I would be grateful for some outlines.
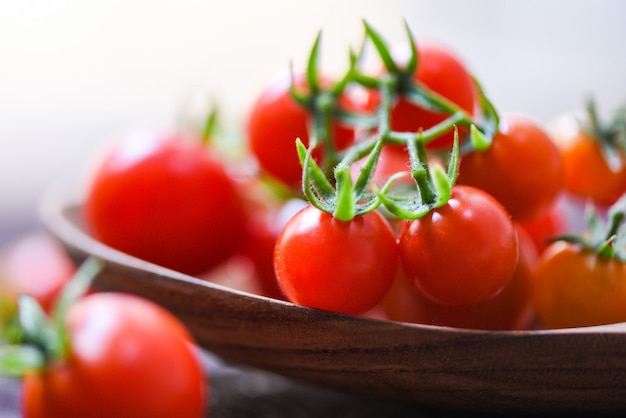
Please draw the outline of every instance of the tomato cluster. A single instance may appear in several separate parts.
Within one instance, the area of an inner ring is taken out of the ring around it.
[[[362,57],[351,53],[349,70],[335,79],[319,69],[320,37],[316,38],[305,69],[268,86],[254,101],[247,116],[245,145],[237,160],[223,154],[208,140],[211,133],[154,132],[122,138],[100,161],[90,177],[84,209],[85,225],[102,242],[139,258],[195,276],[305,306],[351,314],[383,313],[390,319],[475,328],[523,328],[531,326],[527,308],[545,292],[538,255],[548,254],[549,239],[573,231],[569,208],[573,199],[587,198],[606,208],[626,191],[621,147],[615,138],[623,125],[623,116],[604,128],[590,105],[590,124],[549,131],[530,115],[498,111],[461,57],[444,45],[415,41],[407,27],[407,42],[393,48],[366,22],[364,44],[369,43],[381,65],[373,74],[361,68]],[[402,315],[390,302],[396,298],[398,306],[415,305]],[[300,211],[285,209],[294,198],[302,202]],[[551,324],[539,316],[541,327]]]
[[[330,78],[319,69],[320,36],[314,44],[305,70],[270,86],[258,96],[247,116],[246,143],[232,154],[216,145],[213,113],[201,130],[146,130],[124,134],[93,162],[85,187],[82,221],[87,231],[102,243],[140,259],[196,277],[311,308],[438,326],[501,330],[584,326],[626,321],[626,232],[621,231],[626,212],[626,112],[618,112],[608,125],[603,125],[590,102],[588,119],[561,120],[549,131],[529,115],[499,112],[462,59],[442,44],[416,43],[407,27],[408,42],[395,50],[366,22],[364,44],[370,44],[381,65],[372,75],[360,66],[362,56],[350,53],[350,67],[342,77]],[[5,340],[16,338],[40,348],[39,355],[0,353],[38,361],[39,370],[28,370],[24,382],[24,412],[27,417],[88,416],[97,398],[99,412],[108,416],[198,416],[206,407],[205,378],[194,355],[191,335],[168,312],[139,298],[116,294],[91,294],[60,310],[54,304],[75,268],[52,241],[31,237],[28,252],[43,261],[28,268],[17,246],[0,257],[0,320]],[[62,322],[60,338],[53,332],[29,329],[14,333],[18,294],[24,294],[18,305],[38,315],[36,323],[46,324],[45,312]],[[589,231],[582,231],[578,208],[583,200],[595,208],[588,220]],[[106,310],[110,325],[103,328],[98,320]],[[120,346],[133,344],[134,352]],[[93,338],[100,343],[94,352]]]

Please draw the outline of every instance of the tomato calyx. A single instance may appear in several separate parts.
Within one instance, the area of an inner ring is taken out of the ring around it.
[[[563,241],[580,246],[585,249],[594,252],[604,259],[609,259],[614,258],[626,263],[626,232],[623,228],[626,217],[626,195],[623,195],[615,204],[611,206],[605,219],[602,218],[595,207],[590,204],[587,208],[587,231],[583,234],[566,234],[557,236],[549,240],[552,242]]]
[[[379,198],[387,210],[399,218],[410,220],[421,218],[433,210],[446,204],[451,196],[458,172],[459,156],[459,146],[458,131],[455,127],[453,148],[450,154],[447,170],[443,169],[439,164],[430,167],[428,160],[424,140],[411,141],[407,142],[412,177],[416,185],[416,189],[410,191],[408,195],[393,196],[388,193],[393,183],[406,173],[401,173],[390,178],[378,193]]]
[[[589,98],[587,102],[587,110],[588,124],[583,124],[583,128],[592,139],[598,141],[602,154],[608,166],[612,171],[617,172],[623,168],[624,164],[624,156],[626,153],[626,105],[615,112],[610,122],[606,125],[601,122],[599,118],[594,100]]]
[[[312,147],[306,148],[301,141],[297,140],[298,153],[303,169],[303,191],[308,201],[318,209],[331,214],[337,219],[343,221],[348,221],[359,215],[363,215],[376,209],[379,205],[380,201],[376,193],[368,192],[370,182],[373,176],[382,146],[382,141],[378,141],[368,157],[366,163],[361,170],[356,182],[352,181],[349,162],[350,156],[342,161],[334,168],[334,185],[327,179],[322,170],[312,157]]]
[[[102,261],[94,257],[89,257],[77,270],[73,278],[65,285],[56,302],[50,315],[46,314],[41,306],[32,296],[22,295],[18,298],[18,309],[17,316],[11,323],[11,329],[6,332],[4,338],[7,344],[0,346],[0,375],[11,377],[22,377],[28,372],[42,370],[53,361],[62,360],[67,357],[69,349],[69,337],[65,319],[69,307],[87,292],[93,279],[103,267]]]

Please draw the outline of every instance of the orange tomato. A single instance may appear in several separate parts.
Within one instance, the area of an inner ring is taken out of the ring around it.
[[[551,131],[552,137],[562,156],[564,175],[564,189],[576,196],[592,199],[595,203],[608,206],[614,203],[620,196],[626,192],[626,156],[620,153],[621,169],[612,169],[607,162],[601,150],[600,141],[584,130],[580,121],[570,114],[560,116],[554,121]]]
[[[626,321],[626,264],[616,258],[603,258],[593,251],[574,244],[559,241],[550,246],[543,255],[540,260],[535,277],[533,303],[539,322],[546,328],[560,328],[599,325]]]

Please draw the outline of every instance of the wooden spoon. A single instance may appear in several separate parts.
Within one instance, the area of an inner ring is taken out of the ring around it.
[[[358,394],[392,400],[414,402],[425,405],[481,412],[588,412],[601,413],[626,411],[626,323],[573,329],[510,332],[470,330],[394,322],[340,314],[296,306],[292,304],[230,289],[145,262],[104,245],[91,237],[81,228],[79,204],[53,192],[43,199],[39,212],[44,226],[63,243],[76,262],[94,254],[105,261],[105,268],[94,281],[95,289],[133,293],[160,303],[184,322],[201,346],[226,360],[268,370],[285,376]]]

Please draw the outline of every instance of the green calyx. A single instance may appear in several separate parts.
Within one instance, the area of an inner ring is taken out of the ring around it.
[[[364,20],[365,33],[362,44],[357,53],[350,50],[348,72],[335,84],[327,88],[321,85],[318,69],[321,34],[317,36],[309,55],[306,75],[308,91],[297,91],[293,78],[291,94],[295,101],[308,110],[310,116],[309,143],[307,147],[298,139],[296,145],[303,170],[302,175],[303,196],[315,207],[345,221],[374,210],[382,203],[393,215],[407,219],[414,219],[447,202],[456,179],[459,156],[469,151],[482,151],[489,148],[499,126],[499,115],[478,81],[474,79],[480,110],[480,120],[476,120],[454,103],[415,81],[414,75],[418,68],[420,59],[414,38],[405,22],[406,32],[411,51],[408,61],[402,65],[395,62],[386,41]],[[386,146],[402,146],[409,150],[408,162],[411,167],[411,175],[417,187],[411,193],[399,196],[395,191],[397,181],[403,174],[392,175],[381,189],[371,184],[381,151]],[[415,132],[393,131],[391,124],[392,110],[399,99],[406,100],[418,107],[447,115],[444,120],[432,127]],[[429,167],[427,159],[427,143],[453,129],[456,137],[453,149],[440,155],[449,161],[447,171],[439,166]],[[374,91],[377,98],[376,108],[367,111],[342,108],[339,98],[353,87]],[[354,129],[357,134],[355,143],[345,149],[336,149],[331,127],[336,122]],[[360,69],[367,45],[371,45],[385,68],[385,74],[373,76]],[[357,160],[365,162],[358,173],[350,168]],[[459,132],[463,132],[464,138],[459,138]]]
[[[617,172],[623,168],[624,162],[624,155],[626,155],[626,106],[619,109],[614,113],[609,123],[603,124],[599,118],[594,101],[590,98],[587,103],[588,124],[584,128],[588,135],[598,141],[603,155],[607,164],[612,170]]]
[[[555,237],[551,241],[563,241],[578,245],[584,248],[594,252],[603,258],[608,259],[615,258],[626,263],[626,232],[624,229],[624,222],[626,219],[626,195],[618,200],[609,210],[606,219],[602,218],[595,207],[592,205],[587,206],[587,231],[583,234],[568,234]]]
[[[451,196],[458,172],[459,156],[458,130],[455,130],[455,136],[454,145],[450,155],[447,171],[443,169],[440,165],[436,165],[431,168],[428,161],[424,142],[419,140],[408,142],[409,158],[411,166],[411,175],[416,185],[416,190],[410,190],[406,194],[398,196],[389,193],[391,186],[400,176],[392,176],[378,193],[378,197],[387,210],[398,218],[410,220],[417,219],[426,215],[431,211],[446,204]]]
[[[80,266],[75,275],[63,289],[54,306],[51,315],[47,315],[35,299],[26,295],[21,295],[18,300],[18,312],[16,318],[8,324],[9,329],[4,334],[5,344],[0,345],[0,375],[11,377],[21,377],[29,371],[40,371],[51,361],[64,359],[68,356],[70,342],[65,320],[67,311],[72,304],[86,293],[93,279],[102,268],[103,264],[98,258],[90,257]]]

